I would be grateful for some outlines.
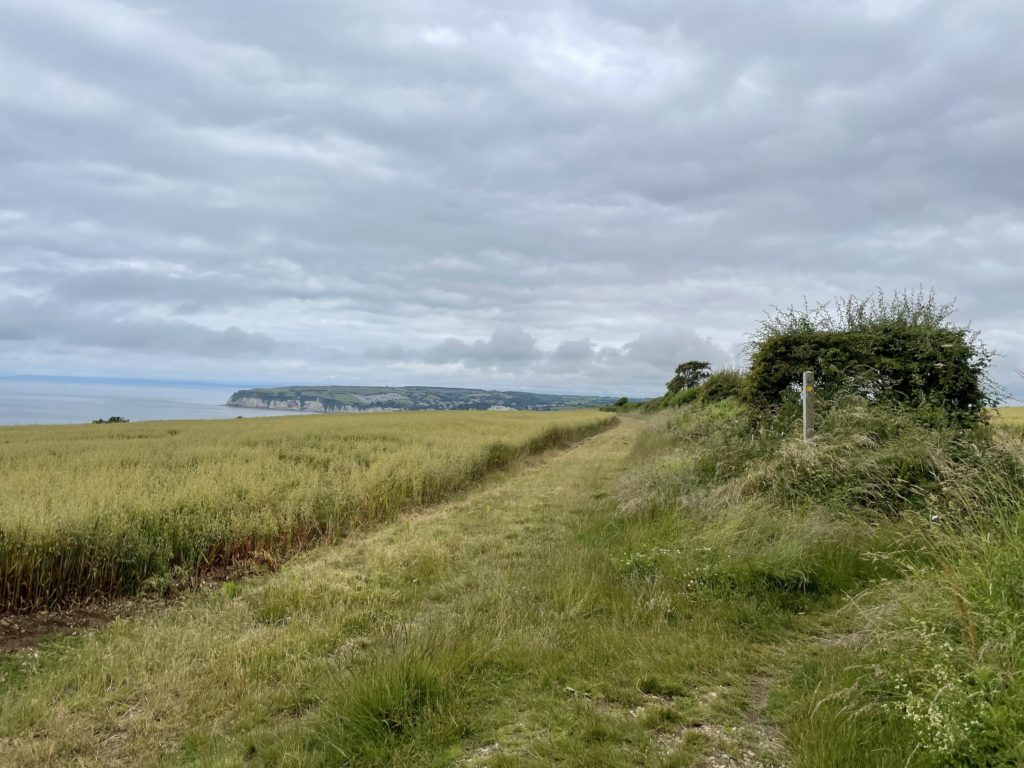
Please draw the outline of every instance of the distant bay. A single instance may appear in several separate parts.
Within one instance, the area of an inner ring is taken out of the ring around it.
[[[78,378],[36,377],[0,377],[0,425],[82,423],[118,415],[133,421],[201,419],[222,419],[285,416],[288,412],[253,410],[240,411],[224,405],[237,386],[216,384],[150,381],[96,380]]]

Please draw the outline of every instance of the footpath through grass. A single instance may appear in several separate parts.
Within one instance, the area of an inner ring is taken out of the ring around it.
[[[629,553],[649,552],[667,538],[669,522],[623,518],[613,495],[641,424],[628,418],[623,425],[545,463],[507,476],[459,501],[300,557],[276,574],[235,583],[150,616],[119,622],[87,638],[69,638],[3,659],[0,675],[0,764],[277,766],[398,765],[694,765],[707,755],[770,756],[780,747],[759,717],[768,692],[763,668],[772,660],[772,644],[792,621],[787,615],[762,615],[755,605],[692,605],[645,575],[645,564]]]

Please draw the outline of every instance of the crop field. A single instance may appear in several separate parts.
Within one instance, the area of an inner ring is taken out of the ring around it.
[[[1024,407],[1004,407],[999,409],[995,418],[994,423],[1020,427],[1024,427]]]
[[[316,539],[390,517],[401,510],[439,500],[526,455],[568,443],[599,431],[614,420],[590,410],[548,413],[498,412],[413,413],[291,417],[213,422],[189,421],[0,429],[0,611],[22,611],[55,606],[101,595],[131,594],[151,582],[253,556],[275,556]]]

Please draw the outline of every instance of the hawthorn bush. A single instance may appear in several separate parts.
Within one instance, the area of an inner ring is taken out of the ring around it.
[[[827,398],[841,391],[861,396],[872,402],[893,401],[905,404],[940,406],[953,420],[968,421],[984,418],[985,408],[996,404],[994,388],[985,373],[995,354],[982,343],[976,331],[952,321],[954,305],[938,303],[934,293],[918,290],[886,295],[880,291],[867,299],[851,297],[815,307],[792,308],[771,314],[752,335],[749,347],[751,363],[747,396],[757,407],[773,409],[797,398],[803,370],[814,370],[817,390]]]

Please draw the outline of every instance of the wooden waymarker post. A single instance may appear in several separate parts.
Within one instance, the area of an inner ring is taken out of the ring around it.
[[[803,410],[803,437],[804,441],[811,441],[814,437],[814,375],[813,371],[805,371],[803,374],[802,400]]]

